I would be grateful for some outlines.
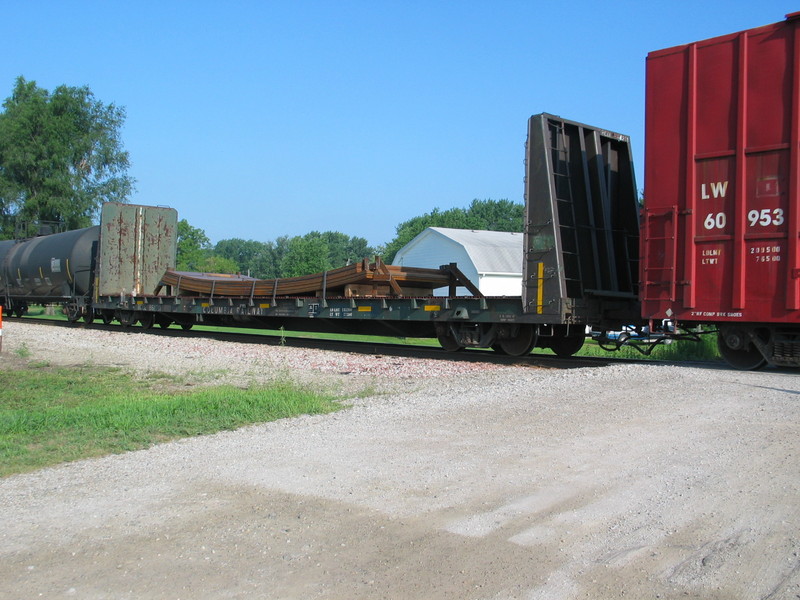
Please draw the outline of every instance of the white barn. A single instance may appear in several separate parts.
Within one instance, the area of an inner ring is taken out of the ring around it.
[[[519,233],[430,227],[423,231],[397,252],[392,265],[429,268],[437,268],[442,265],[455,262],[460,270],[487,296],[522,296],[523,234]],[[466,288],[458,287],[457,295],[471,295]],[[435,291],[435,295],[447,295],[447,288],[440,288]]]

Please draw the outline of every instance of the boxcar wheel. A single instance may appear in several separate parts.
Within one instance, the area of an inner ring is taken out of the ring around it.
[[[155,320],[155,315],[151,313],[144,313],[139,316],[139,322],[142,328],[149,329],[153,327]]]
[[[766,360],[759,350],[751,343],[747,340],[746,332],[742,330],[727,329],[729,330],[720,330],[717,341],[720,354],[727,363],[734,368],[742,370],[758,370],[766,364]]]

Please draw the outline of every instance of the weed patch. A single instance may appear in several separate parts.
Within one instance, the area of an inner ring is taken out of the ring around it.
[[[0,403],[0,476],[27,471],[68,461],[145,448],[156,443],[188,436],[203,435],[302,414],[317,414],[335,411],[343,407],[331,397],[284,382],[244,389],[231,386],[201,387],[176,390],[176,378],[149,375],[140,379],[117,368],[80,367],[67,369],[25,366],[0,370],[0,389],[4,390]]]

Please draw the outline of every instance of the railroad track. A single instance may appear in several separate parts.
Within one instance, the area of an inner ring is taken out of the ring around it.
[[[509,356],[482,349],[468,349],[458,352],[449,352],[439,347],[423,346],[380,342],[336,340],[275,335],[266,333],[244,333],[233,329],[229,331],[209,331],[199,327],[188,331],[175,327],[145,329],[139,326],[125,327],[114,324],[107,325],[97,321],[90,324],[32,317],[6,318],[10,322],[28,322],[46,326],[149,335],[168,337],[212,339],[227,342],[282,346],[369,355],[380,355],[398,357],[508,365],[555,369],[599,367],[622,363],[654,362],[614,357],[589,357],[577,356],[564,359],[542,351],[519,357]]]

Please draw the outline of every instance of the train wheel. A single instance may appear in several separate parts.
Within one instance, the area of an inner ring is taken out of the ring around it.
[[[455,352],[463,350],[463,346],[461,346],[449,330],[445,333],[441,333],[436,336],[438,340],[443,349],[449,352]]]
[[[64,311],[69,322],[74,323],[80,319],[82,315],[82,309],[75,304],[69,303],[64,307]]]
[[[136,317],[133,311],[119,311],[118,318],[119,323],[124,327],[128,327],[133,325],[136,321]]]
[[[108,311],[102,311],[101,314],[101,318],[104,324],[108,325],[112,323],[114,319],[114,316],[112,312]]]
[[[84,322],[88,324],[90,324],[94,321],[95,313],[94,315],[94,310],[91,308],[87,308],[83,316]]]
[[[181,323],[181,327],[184,331],[188,331],[192,329],[193,325],[193,323],[191,322]]]
[[[745,330],[734,328],[726,328],[719,331],[718,338],[718,348],[723,359],[731,366],[737,369],[744,370],[756,370],[762,367],[766,364],[766,360],[759,350],[751,343]]]
[[[582,347],[585,340],[585,336],[566,336],[564,337],[555,337],[550,342],[550,347],[557,356],[564,358],[572,356],[578,352]]]
[[[169,327],[172,322],[171,319],[161,314],[157,314],[155,317],[155,322],[160,328],[165,329]]]
[[[142,328],[147,329],[152,328],[155,322],[155,315],[151,313],[143,313],[139,318],[139,322]]]
[[[532,325],[520,325],[517,335],[513,338],[501,339],[498,343],[502,350],[507,354],[513,356],[523,356],[529,354],[536,344],[538,337],[537,329]]]
[[[496,343],[490,346],[495,353],[502,355],[507,355],[507,353],[499,343]]]

